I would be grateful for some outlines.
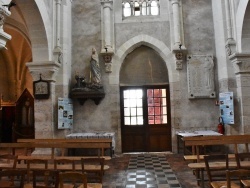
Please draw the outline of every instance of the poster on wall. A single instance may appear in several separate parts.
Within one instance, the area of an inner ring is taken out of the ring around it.
[[[71,99],[67,98],[58,98],[58,129],[71,129],[73,125],[73,101]]]
[[[224,124],[234,124],[234,113],[233,92],[223,92],[225,93],[221,93],[219,94],[220,108],[220,115],[223,119]]]

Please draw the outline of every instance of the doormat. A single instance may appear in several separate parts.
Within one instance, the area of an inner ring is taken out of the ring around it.
[[[166,156],[159,155],[145,154],[139,155],[131,155],[127,171],[126,186],[126,188],[181,188],[180,184],[167,161]]]

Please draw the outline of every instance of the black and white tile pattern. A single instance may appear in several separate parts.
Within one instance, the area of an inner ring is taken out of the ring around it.
[[[140,155],[135,155],[131,156],[128,167],[127,172],[126,184],[126,188],[181,188],[181,187],[176,177],[167,161],[165,156],[161,156],[149,154],[138,154]]]

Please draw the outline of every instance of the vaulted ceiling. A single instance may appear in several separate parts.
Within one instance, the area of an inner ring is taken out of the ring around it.
[[[7,50],[0,50],[0,92],[3,96],[3,101],[13,102],[17,101],[17,100],[26,87],[33,94],[32,78],[25,64],[32,61],[32,56],[31,45],[28,32],[25,21],[21,12],[18,6],[14,6],[16,7],[11,7],[11,16],[6,19],[4,26],[4,31],[13,37],[8,41],[6,45]]]

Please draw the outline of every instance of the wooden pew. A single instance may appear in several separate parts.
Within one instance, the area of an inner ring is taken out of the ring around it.
[[[228,146],[232,145],[234,149],[234,153],[233,154],[229,154],[229,158],[231,159],[235,159],[235,155],[234,154],[239,152],[239,145],[244,145],[244,152],[249,152],[248,144],[250,143],[250,135],[225,135],[221,136],[211,136],[191,137],[183,137],[183,139],[185,146],[192,146],[190,147],[194,148],[193,153],[193,155],[190,155],[184,156],[184,159],[192,159],[196,162],[190,163],[187,165],[196,172],[195,174],[197,178],[198,184],[200,181],[203,188],[204,186],[204,177],[205,163],[201,161],[204,157],[205,156],[200,154],[200,147],[209,146],[220,146],[218,145]],[[229,166],[232,168],[236,168],[236,164],[235,160],[229,162]],[[214,167],[218,168],[221,166],[216,163]],[[246,166],[250,165],[248,162]]]
[[[24,161],[35,159],[54,160],[52,159],[67,159],[76,161],[80,162],[81,160],[81,158],[94,158],[97,156],[55,156],[52,158],[51,156],[43,155],[34,155],[30,156],[24,155],[18,155],[18,160],[21,161],[23,160]],[[110,156],[102,156],[100,157],[105,159],[103,160],[109,160],[111,159]]]
[[[26,155],[28,153],[27,150],[33,148],[31,149],[43,148],[47,148],[51,149],[51,158],[53,159],[55,156],[55,149],[59,148],[60,149],[77,148],[82,149],[80,148],[89,149],[96,149],[101,150],[101,154],[98,155],[100,156],[104,156],[104,150],[108,148],[109,150],[111,146],[111,139],[105,139],[107,141],[103,142],[92,142],[92,139],[87,139],[83,140],[79,139],[81,141],[72,141],[70,140],[69,142],[59,141],[54,140],[54,141],[27,142],[19,143],[0,143],[0,148],[5,149],[11,153],[15,154],[16,153],[16,149],[24,149]],[[98,139],[103,141],[104,139]]]
[[[59,170],[66,171],[72,171],[72,165],[66,164],[62,164],[57,167]],[[0,166],[0,170],[5,169],[13,169],[13,166],[10,164],[5,163],[1,163]],[[94,165],[87,165],[86,168],[86,170],[100,170],[100,166]],[[44,169],[44,165],[42,164],[31,164],[31,169]],[[16,168],[19,169],[27,169],[27,164],[21,163],[22,164],[17,164]],[[78,171],[82,171],[82,167],[81,164],[76,164],[75,166],[75,170]],[[54,169],[54,164],[48,164],[48,169]],[[104,165],[104,170],[108,170],[109,168],[109,166],[108,165]]]
[[[197,155],[184,155],[185,162],[186,161],[195,161],[196,163],[197,159]],[[235,159],[235,154],[228,154],[228,158],[231,159]],[[204,160],[204,156],[206,155],[199,155],[199,160],[201,160],[199,161]]]
[[[17,142],[20,143],[35,143],[40,144],[38,143],[44,144],[42,143],[52,144],[57,143],[61,144],[62,147],[57,147],[62,149],[77,148],[100,149],[101,151],[101,156],[104,156],[104,153],[105,149],[110,149],[110,155],[112,158],[112,138],[103,138],[99,139],[95,138],[90,138],[88,139],[84,138],[82,139],[18,139]],[[79,143],[80,147],[75,147],[75,144],[73,143]],[[65,151],[66,150],[62,150],[62,155],[64,155]],[[54,148],[52,151],[52,152],[54,156]]]
[[[184,142],[185,146],[190,146],[193,148],[194,148],[192,155],[188,156],[184,156],[184,160],[186,158],[192,158],[198,162],[202,159],[202,155],[200,153],[200,147],[209,146],[216,146],[221,145],[228,146],[233,145],[234,149],[234,153],[238,153],[239,147],[238,149],[238,145],[243,144],[245,147],[245,151],[243,152],[249,152],[248,144],[250,143],[250,135],[225,135],[221,136],[212,136],[192,137],[184,137],[182,138]]]

